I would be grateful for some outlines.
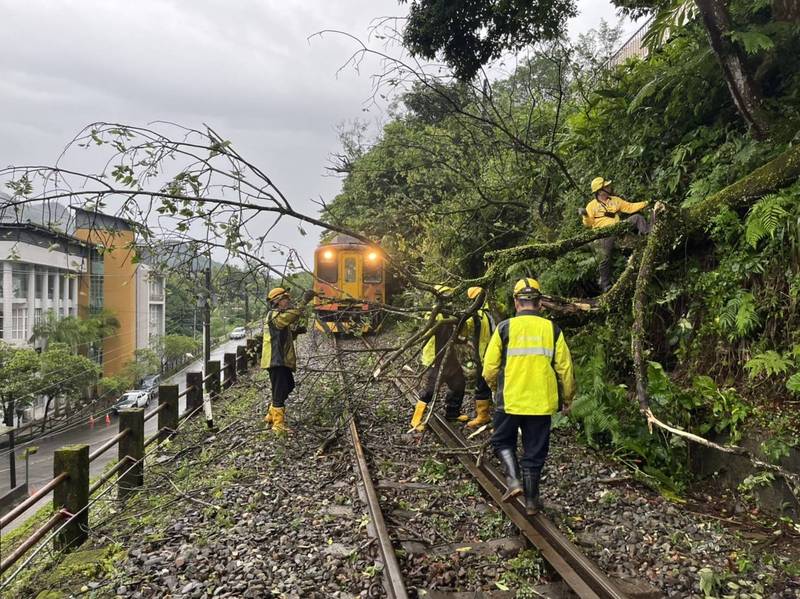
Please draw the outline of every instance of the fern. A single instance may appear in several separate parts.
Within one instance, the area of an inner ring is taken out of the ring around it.
[[[775,351],[770,350],[753,356],[745,365],[745,369],[747,369],[749,378],[753,379],[760,375],[764,374],[768,377],[787,372],[792,365],[791,361]]]
[[[760,325],[761,321],[757,312],[755,299],[752,293],[743,290],[739,290],[734,298],[730,299],[723,308],[718,317],[718,321],[722,328],[727,332],[730,339],[739,339],[744,337],[751,333]]]
[[[779,194],[773,194],[765,197],[753,206],[749,212],[745,225],[745,240],[754,249],[760,241],[767,237],[773,238],[779,227],[787,220],[790,215],[785,206],[788,200],[793,199]]]
[[[800,371],[794,374],[787,380],[786,387],[789,391],[796,395],[800,395]]]

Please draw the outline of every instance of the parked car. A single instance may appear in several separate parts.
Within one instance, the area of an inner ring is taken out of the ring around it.
[[[113,412],[116,413],[123,409],[127,409],[139,407],[145,407],[149,405],[150,401],[148,392],[144,390],[133,390],[125,392],[122,396],[112,407]]]
[[[151,375],[144,378],[139,388],[147,392],[150,400],[157,400],[159,395],[159,386],[161,382],[160,375]]]
[[[245,327],[240,326],[233,329],[229,334],[229,339],[242,339],[246,337],[246,331]]]

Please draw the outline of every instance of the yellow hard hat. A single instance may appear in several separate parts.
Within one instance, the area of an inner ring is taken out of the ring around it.
[[[276,287],[269,291],[267,297],[270,302],[274,302],[282,296],[287,294],[287,290],[281,287]]]
[[[467,297],[470,299],[474,299],[478,297],[484,290],[482,287],[478,286],[472,286],[474,287],[470,287],[467,291]]]
[[[534,299],[540,295],[540,285],[536,279],[525,277],[527,278],[520,279],[514,286],[513,294],[515,298],[528,299]]]
[[[591,183],[591,192],[594,193],[598,192],[601,189],[610,185],[611,185],[612,181],[610,180],[606,180],[602,177],[595,177]]]
[[[444,297],[451,297],[455,291],[454,288],[444,285],[440,284],[434,286],[435,291],[440,295]]]

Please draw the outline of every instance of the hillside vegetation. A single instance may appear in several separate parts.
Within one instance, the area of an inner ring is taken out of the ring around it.
[[[343,151],[335,168],[345,176],[342,193],[325,209],[325,220],[377,239],[415,274],[433,283],[477,279],[488,287],[496,310],[507,313],[509,287],[519,275],[537,276],[546,295],[590,300],[591,310],[555,310],[556,319],[567,329],[578,368],[580,391],[571,416],[588,444],[611,447],[657,485],[680,491],[690,479],[690,448],[682,437],[649,432],[636,399],[663,421],[705,437],[736,443],[751,428],[768,460],[778,463],[798,442],[796,406],[800,398],[800,183],[800,113],[800,62],[800,37],[796,23],[776,21],[767,3],[733,2],[730,10],[741,52],[762,96],[768,136],[756,135],[738,112],[700,19],[688,20],[646,59],[635,58],[611,69],[604,66],[610,50],[619,44],[619,32],[603,25],[571,47],[561,42],[535,46],[510,69],[511,60],[491,69],[507,73],[491,81],[460,81],[398,63],[390,64],[382,85],[403,91],[378,139],[365,141],[366,129],[358,124],[343,134]],[[590,200],[589,181],[603,175],[629,200],[659,200],[666,204],[648,241],[628,235],[615,253],[614,276],[618,283],[603,295],[597,285],[597,259],[577,212]],[[641,388],[636,392],[635,367],[639,366]]]

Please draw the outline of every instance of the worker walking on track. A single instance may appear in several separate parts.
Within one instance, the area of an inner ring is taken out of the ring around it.
[[[644,235],[650,232],[650,226],[646,219],[639,212],[647,206],[649,202],[628,202],[620,197],[614,195],[611,186],[612,181],[606,180],[602,177],[595,177],[591,183],[591,190],[594,197],[580,212],[584,226],[595,229],[612,226],[620,222],[620,213],[630,215],[626,220],[633,224],[638,234]],[[611,264],[615,240],[614,235],[597,241],[599,257],[599,282],[602,292],[607,291],[611,285]]]
[[[423,382],[411,421],[411,427],[418,431],[422,431],[424,427],[422,423],[426,407],[433,397],[437,379],[448,387],[448,391],[445,397],[445,418],[452,421],[466,421],[468,417],[460,414],[466,385],[463,371],[454,346],[447,348],[447,344],[451,339],[455,330],[455,324],[437,324],[434,334],[430,337],[423,348],[421,361],[427,370],[423,376]],[[440,300],[452,299],[454,288],[442,285],[436,285],[435,288]],[[444,316],[439,312],[435,320],[444,320]]]
[[[267,315],[263,336],[263,346],[261,367],[268,370],[271,384],[271,403],[264,420],[276,433],[283,433],[287,431],[285,423],[285,402],[295,386],[294,375],[296,368],[296,355],[294,343],[295,336],[305,332],[305,328],[297,326],[303,310],[293,307],[289,293],[283,287],[276,287],[269,291],[268,298],[270,309]],[[306,290],[302,297],[304,305],[309,303],[315,295],[314,290]]]
[[[575,392],[575,384],[571,356],[563,334],[555,323],[536,314],[540,308],[540,285],[534,278],[524,278],[517,282],[513,290],[516,316],[500,323],[491,338],[484,360],[483,377],[494,391],[495,409],[493,420],[494,428],[491,443],[506,470],[507,490],[502,501],[508,501],[522,493],[524,484],[526,513],[533,516],[540,510],[539,487],[541,474],[549,448],[551,416],[561,409],[567,411]],[[516,453],[518,430],[522,432],[523,451],[521,476]]]
[[[477,428],[491,421],[491,403],[492,393],[482,374],[484,356],[494,329],[494,322],[485,303],[486,293],[484,289],[478,286],[467,289],[467,297],[474,302],[480,298],[481,305],[476,314],[467,319],[466,328],[466,337],[471,342],[473,353],[473,359],[476,365],[476,377],[474,393],[474,397],[476,416],[465,425],[471,428]]]

